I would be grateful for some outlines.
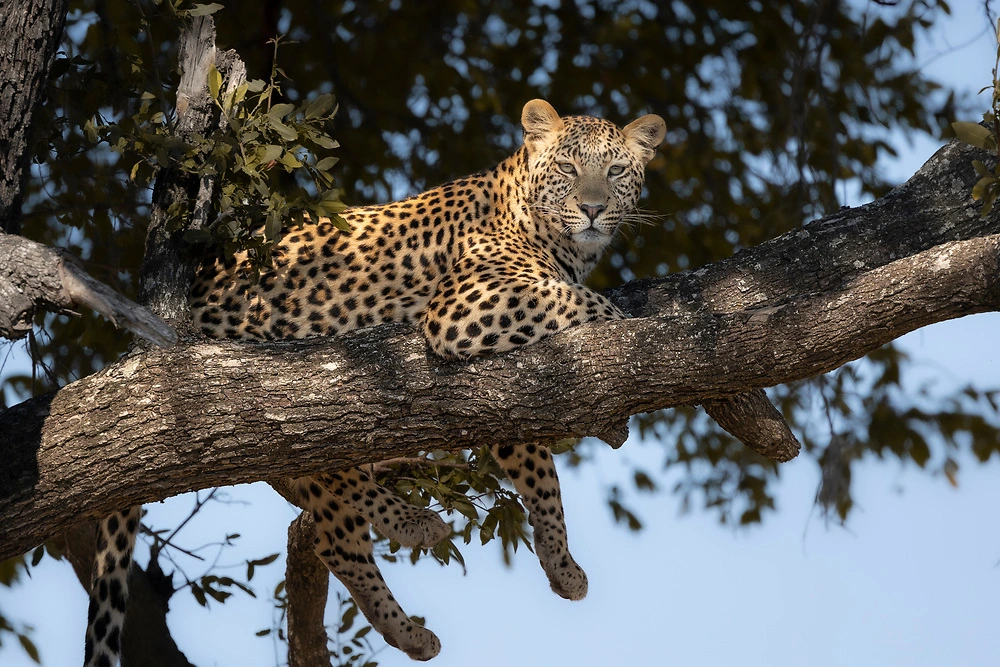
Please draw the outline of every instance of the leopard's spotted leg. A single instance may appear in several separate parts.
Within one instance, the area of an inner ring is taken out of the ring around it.
[[[120,653],[122,630],[126,611],[127,581],[142,507],[136,506],[124,511],[116,512],[100,521],[97,528],[96,548],[88,615],[85,649],[85,667],[112,667],[117,663]]]
[[[339,472],[316,475],[315,479],[337,498],[365,517],[378,532],[398,542],[403,546],[414,548],[428,548],[434,546],[450,534],[450,528],[434,511],[406,503],[386,488],[376,483],[368,473],[356,468]]]
[[[440,642],[434,633],[414,623],[398,604],[385,583],[375,562],[368,522],[357,511],[334,496],[314,479],[306,477],[293,481],[305,509],[311,512],[316,525],[316,553],[336,578],[343,583],[368,621],[383,637],[387,643],[401,650],[415,660],[429,660],[440,652]]]
[[[586,597],[588,586],[586,574],[577,564],[569,552],[560,489],[552,455],[548,448],[534,444],[512,446],[492,446],[492,452],[494,457],[510,478],[528,512],[528,521],[533,526],[535,551],[550,582],[552,590],[562,597],[571,600],[578,600]]]

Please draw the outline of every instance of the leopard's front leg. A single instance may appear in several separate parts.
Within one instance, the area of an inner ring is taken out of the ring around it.
[[[510,478],[528,512],[528,521],[533,526],[535,552],[549,580],[552,590],[562,597],[571,600],[583,599],[587,594],[588,582],[585,572],[575,561],[569,551],[560,487],[551,451],[546,447],[534,444],[509,446],[493,446],[491,450],[494,457]]]

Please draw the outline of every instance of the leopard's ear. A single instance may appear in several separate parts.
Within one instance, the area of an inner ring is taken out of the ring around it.
[[[656,148],[664,140],[666,129],[665,121],[659,116],[652,113],[641,117],[628,124],[622,131],[626,140],[626,145],[632,153],[636,155],[645,166],[654,157]]]
[[[530,152],[534,152],[550,141],[554,134],[563,128],[563,122],[554,108],[546,100],[535,99],[528,102],[523,108],[521,120],[524,137],[524,142]]]

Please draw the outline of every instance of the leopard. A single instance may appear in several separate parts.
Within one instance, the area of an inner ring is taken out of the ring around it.
[[[421,330],[432,353],[446,362],[508,352],[579,324],[627,317],[613,302],[583,284],[621,227],[636,219],[646,168],[666,134],[665,121],[655,114],[644,115],[621,128],[607,120],[589,116],[560,116],[550,103],[536,98],[524,105],[521,115],[523,145],[494,167],[394,203],[348,208],[341,214],[350,231],[341,231],[330,219],[320,218],[288,231],[272,248],[270,265],[261,271],[245,252],[203,263],[191,287],[188,301],[194,325],[210,338],[267,341],[330,336],[383,323],[409,323]],[[388,588],[373,556],[372,529],[408,548],[430,548],[451,535],[451,528],[435,511],[407,503],[377,481],[371,469],[358,467],[288,480],[297,504],[312,516],[316,526],[315,553],[349,592],[363,615],[388,643],[420,662],[435,657],[441,648],[437,636],[405,613]],[[587,594],[588,579],[569,551],[560,487],[551,449],[540,443],[493,446],[490,451],[523,501],[533,533],[534,551],[555,593],[572,601]],[[142,510],[135,506],[100,520],[86,639],[86,667],[112,667],[118,661],[127,595],[127,576]]]

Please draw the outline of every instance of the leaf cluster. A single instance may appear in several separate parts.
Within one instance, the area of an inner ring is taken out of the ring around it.
[[[131,181],[148,186],[163,169],[171,168],[198,178],[213,177],[220,185],[213,219],[205,226],[187,230],[186,237],[192,243],[214,245],[225,258],[244,251],[255,268],[270,264],[270,249],[287,225],[304,223],[306,218],[327,218],[344,230],[348,226],[338,214],[345,208],[331,170],[339,159],[327,153],[340,145],[327,132],[337,110],[333,94],[323,94],[298,104],[274,101],[282,94],[279,81],[282,71],[277,65],[278,39],[274,38],[274,63],[269,81],[255,79],[224,88],[223,75],[213,65],[208,72],[208,90],[222,120],[208,136],[180,135],[167,113],[159,108],[158,95],[143,90],[137,112],[115,123],[101,118],[99,124],[84,123],[84,131],[91,139],[105,141],[113,151],[123,156]],[[172,205],[168,231],[190,228],[192,211]]]
[[[997,57],[992,71],[993,77],[993,85],[981,88],[980,93],[991,90],[991,108],[983,114],[983,124],[960,121],[950,124],[956,137],[967,144],[984,149],[996,156],[1000,145],[1000,69],[1000,20],[997,24]],[[972,198],[977,201],[982,201],[981,216],[985,217],[990,213],[1000,192],[1000,161],[991,168],[979,160],[973,160],[972,165],[980,178],[972,188]]]

